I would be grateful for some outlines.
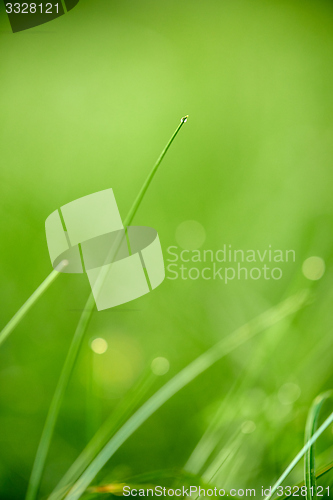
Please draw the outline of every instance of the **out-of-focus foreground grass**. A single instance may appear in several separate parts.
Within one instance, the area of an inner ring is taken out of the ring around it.
[[[282,263],[283,277],[279,280],[198,280],[167,279],[155,292],[123,306],[94,314],[58,422],[42,484],[42,495],[49,494],[103,420],[115,409],[157,356],[170,361],[170,372],[155,380],[147,396],[192,360],[241,325],[299,289],[310,286],[315,300],[293,319],[279,324],[223,359],[168,402],[126,442],[96,479],[96,485],[159,469],[182,469],[223,402],[212,438],[215,449],[202,471],[207,479],[218,463],[225,461],[214,481],[226,488],[269,486],[302,446],[307,412],[315,395],[333,386],[332,357],[332,310],[333,5],[330,1],[189,1],[177,2],[81,0],[78,6],[61,19],[25,32],[12,34],[2,6],[0,12],[0,39],[3,69],[0,81],[1,138],[0,267],[0,328],[5,324],[51,270],[44,232],[44,220],[56,208],[80,197],[112,186],[123,218],[150,168],[183,114],[191,115],[146,196],[134,223],[158,229],[166,260],[170,245],[179,245],[179,225],[190,219],[200,223],[206,234],[201,249],[219,250],[224,244],[241,249],[295,249],[296,262]],[[59,277],[0,350],[0,499],[23,498],[45,417],[66,353],[89,290],[85,275],[67,275]],[[319,281],[307,281],[302,272],[302,263],[313,254],[325,260],[325,273]],[[319,466],[332,460],[333,433],[327,432],[317,445]],[[109,348],[103,355],[92,354],[89,344],[96,337],[106,338]],[[290,476],[290,485],[301,481],[301,468]]]

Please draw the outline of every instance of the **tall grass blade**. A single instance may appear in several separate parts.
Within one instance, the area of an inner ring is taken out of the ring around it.
[[[142,378],[144,379],[134,386],[121,406],[113,413],[109,417],[93,437],[88,444],[63,477],[49,497],[49,500],[59,500],[63,498],[69,489],[85,470],[87,466],[95,457],[108,440],[113,434],[131,415],[151,387],[157,377],[151,372]]]
[[[62,401],[75,364],[83,336],[89,324],[95,304],[92,294],[90,294],[84,310],[82,314],[69,349],[56,389],[49,408],[45,424],[42,433],[29,482],[26,498],[26,500],[34,500],[37,496],[38,491],[47,455]]]
[[[23,305],[16,313],[0,333],[0,346],[8,337],[19,323],[32,307],[59,275],[62,269],[67,265],[67,261],[63,261],[54,269],[35,291],[27,300]]]
[[[317,498],[316,491],[316,483],[315,460],[315,442],[307,451],[305,454],[305,463],[304,465],[305,469],[304,473],[306,490],[307,496],[307,500],[311,500]],[[305,436],[305,444],[309,441],[317,430],[319,415],[324,402],[331,398],[333,393],[332,391],[329,391],[320,395],[315,399],[309,412],[306,425]]]
[[[66,390],[73,370],[84,335],[90,322],[95,305],[95,300],[91,292],[81,316],[72,341],[56,388],[49,410],[35,458],[26,496],[26,500],[35,500],[37,496],[48,451],[53,434],[55,425],[63,399]],[[184,116],[159,157],[145,181],[124,222],[124,227],[130,225],[143,199],[145,194],[153,179],[163,159],[182,126],[188,119]]]
[[[130,225],[140,205],[148,188],[152,181],[158,169],[168,150],[182,127],[187,121],[188,115],[184,116],[178,126],[160,155],[148,176],[134,202],[128,214],[123,223],[124,227],[126,227]]]
[[[101,469],[125,441],[156,411],[175,394],[206,370],[216,362],[253,337],[260,332],[270,327],[287,316],[297,311],[301,308],[308,296],[308,291],[303,291],[298,294],[288,299],[277,306],[270,309],[247,324],[238,329],[232,334],[224,339],[200,356],[170,380],[149,399],[117,432],[88,467],[73,487],[66,497],[67,500],[78,500]]]

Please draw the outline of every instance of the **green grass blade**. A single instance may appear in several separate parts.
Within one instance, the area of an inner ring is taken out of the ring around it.
[[[38,491],[48,451],[53,434],[56,422],[63,399],[65,391],[68,385],[78,354],[82,339],[90,321],[95,304],[93,297],[91,293],[87,302],[77,327],[71,344],[51,403],[37,451],[27,491],[26,500],[34,500],[37,496]]]
[[[140,402],[144,397],[152,386],[157,377],[151,371],[148,375],[144,376],[142,381],[135,385],[126,399],[115,412],[110,416],[93,437],[63,477],[49,497],[49,500],[59,500],[64,497],[74,483],[84,471],[89,463],[93,460],[100,450],[106,443],[107,441],[135,410]]]
[[[276,482],[272,488],[270,494],[266,496],[264,500],[270,500],[279,487],[297,464],[303,457],[309,449],[316,441],[321,435],[333,422],[333,412],[330,415],[319,428],[312,436],[310,440],[309,440],[295,457]]]
[[[178,126],[160,155],[148,176],[140,191],[123,223],[124,227],[126,227],[131,224],[148,188],[154,177],[158,169],[168,150],[182,127],[187,121],[188,115],[182,118]]]
[[[305,469],[304,473],[306,490],[307,496],[307,500],[311,500],[317,497],[316,492],[316,483],[315,460],[315,442],[307,451],[305,455]],[[309,441],[317,430],[318,424],[319,415],[322,407],[324,403],[328,399],[332,397],[332,390],[318,396],[314,401],[308,415],[305,432],[305,444]]]
[[[66,497],[67,500],[78,500],[101,469],[125,441],[156,411],[168,400],[179,391],[216,362],[253,337],[260,332],[272,326],[287,316],[297,311],[301,308],[308,296],[308,292],[304,291],[272,308],[239,329],[200,356],[170,380],[149,399],[116,433],[93,461],[75,484],[69,493]]]
[[[35,291],[28,299],[23,305],[16,313],[0,333],[0,346],[8,337],[19,323],[32,307],[59,275],[62,269],[66,266],[67,262],[63,260],[58,267],[54,269]]]
[[[94,297],[91,292],[78,324],[63,367],[49,410],[35,458],[26,496],[26,500],[34,500],[36,499],[42,476],[48,451],[63,398],[69,382],[78,354],[83,338],[89,324],[95,305]],[[151,183],[156,172],[169,148],[183,125],[188,118],[184,116],[159,157],[145,181],[124,222],[124,228],[131,223],[142,201],[147,190]]]

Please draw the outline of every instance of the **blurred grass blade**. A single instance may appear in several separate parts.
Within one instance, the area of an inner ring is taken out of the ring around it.
[[[0,333],[0,346],[8,337],[19,323],[32,307],[59,275],[62,269],[67,265],[67,261],[63,261],[55,268],[41,284],[16,313]]]
[[[27,490],[26,500],[34,500],[36,499],[42,476],[48,451],[54,430],[55,424],[59,413],[60,407],[72,373],[84,335],[90,322],[95,305],[95,300],[91,292],[82,313],[71,344],[50,406],[37,451]],[[181,121],[157,160],[145,181],[124,222],[124,227],[130,225],[158,168],[172,143],[183,125],[187,121],[187,117],[183,117]]]
[[[242,441],[243,436],[238,428],[230,437],[229,439],[209,465],[204,472],[202,476],[204,480],[211,483],[216,480],[216,477],[228,461],[229,463],[234,456],[235,456],[239,449]]]
[[[276,482],[272,488],[270,494],[266,496],[264,500],[270,500],[279,487],[297,464],[325,430],[333,423],[333,411],[330,415],[319,428],[312,436],[310,440],[309,440],[295,457]]]
[[[269,335],[261,338],[261,341],[252,357],[251,361],[246,366],[238,375],[224,398],[206,430],[192,452],[184,467],[189,472],[196,474],[201,474],[206,463],[224,436],[226,438],[230,434],[233,420],[232,414],[236,418],[238,409],[235,403],[236,398],[247,390],[260,374],[265,362],[269,359],[269,355],[276,347],[277,343],[289,330],[292,317],[287,317],[284,321],[277,324],[274,332],[270,331]],[[222,425],[227,410],[228,408],[228,415],[229,425]]]
[[[211,484],[203,481],[203,478],[197,475],[189,474],[182,470],[157,470],[152,472],[138,475],[124,479],[122,482],[118,482],[114,479],[112,483],[92,487],[88,489],[88,493],[96,493],[100,494],[110,493],[113,495],[117,495],[122,496],[123,492],[123,488],[125,485],[137,489],[142,489],[153,488],[158,485],[163,485],[168,489],[167,482],[171,480],[172,482],[172,489],[183,486],[188,489],[191,486],[199,486],[206,489],[215,487]]]
[[[206,370],[216,362],[253,337],[260,332],[272,326],[287,316],[296,312],[301,308],[308,296],[308,291],[305,290],[290,298],[278,305],[270,309],[247,324],[241,327],[200,356],[159,389],[116,433],[93,461],[75,484],[66,497],[67,500],[77,500],[82,495],[98,473],[107,462],[125,441],[156,411],[175,394]]]
[[[326,474],[333,469],[333,462],[332,462],[327,465],[321,468],[316,474],[316,479],[318,479],[325,475]]]
[[[67,493],[69,489],[84,471],[88,464],[91,462],[117,429],[129,418],[140,402],[152,386],[157,377],[150,370],[129,392],[129,394],[118,408],[105,422],[93,437],[67,472],[63,477],[49,497],[49,500],[60,500]]]
[[[306,490],[307,496],[307,500],[312,500],[313,498],[317,498],[316,491],[316,483],[315,460],[315,442],[307,451],[305,454],[305,469],[304,473]],[[318,421],[320,412],[324,402],[331,398],[333,393],[332,391],[329,391],[320,395],[315,399],[309,412],[306,425],[305,436],[305,443],[309,442],[312,437],[316,431],[318,426]]]

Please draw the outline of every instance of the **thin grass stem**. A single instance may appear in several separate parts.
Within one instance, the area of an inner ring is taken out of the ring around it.
[[[29,482],[26,496],[26,500],[35,500],[38,493],[47,455],[62,402],[81,346],[82,340],[90,322],[95,305],[95,300],[91,292],[78,324],[64,364],[49,410],[38,447]],[[124,222],[124,228],[131,223],[143,199],[145,194],[153,179],[164,157],[183,125],[188,120],[186,115],[181,121],[157,160],[145,181]]]
[[[79,478],[89,464],[96,456],[100,450],[117,430],[131,415],[141,401],[146,395],[151,388],[157,377],[149,370],[129,392],[128,396],[103,424],[78,457],[50,495],[48,500],[59,500],[63,498],[77,479]]]

